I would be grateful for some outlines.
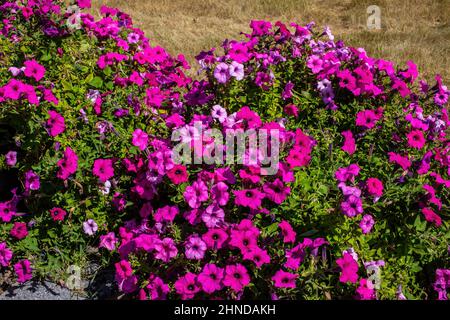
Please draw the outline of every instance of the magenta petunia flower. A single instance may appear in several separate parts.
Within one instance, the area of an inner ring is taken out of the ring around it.
[[[201,219],[205,224],[208,228],[212,228],[220,226],[224,221],[225,214],[223,209],[221,208],[216,204],[211,204],[211,205],[207,207],[205,211],[201,214]]]
[[[114,176],[113,160],[111,159],[98,159],[94,161],[93,169],[92,170],[93,174],[99,178],[100,182],[104,183],[105,182]]]
[[[431,208],[423,208],[422,211],[422,213],[427,221],[433,223],[438,227],[441,226],[442,222],[441,217],[434,212]]]
[[[310,150],[298,147],[299,146],[294,146],[290,151],[288,156],[286,159],[286,161],[289,165],[291,169],[298,167],[303,167],[308,165],[311,159]]]
[[[223,248],[225,243],[226,242],[228,238],[228,234],[225,230],[217,228],[215,229],[210,229],[204,234],[202,236],[203,241],[204,241],[209,249],[216,250]]]
[[[35,191],[40,189],[40,177],[35,173],[31,170],[30,170],[25,173],[25,188],[27,191],[31,190]]]
[[[187,273],[185,276],[181,277],[175,282],[174,287],[176,291],[181,297],[182,300],[186,300],[194,298],[194,297],[200,290],[200,285],[198,282],[197,277],[195,274],[191,273]]]
[[[263,193],[256,189],[245,189],[243,190],[234,190],[233,192],[235,196],[235,204],[253,209],[258,209],[261,205],[261,203],[265,196],[264,193]]]
[[[59,171],[57,173],[57,177],[63,180],[67,179],[73,174],[77,171],[78,165],[78,158],[75,152],[69,147],[64,151],[64,155],[62,159],[57,162],[57,166],[59,167]]]
[[[352,74],[351,70],[345,69],[347,70],[339,71],[337,75],[337,76],[340,80],[338,85],[342,88],[345,88],[351,91],[355,94],[357,89],[357,86],[356,79]]]
[[[382,196],[383,194],[384,187],[382,182],[379,179],[375,178],[368,178],[366,182],[367,190],[369,194],[378,198]]]
[[[204,202],[209,199],[207,198],[209,197],[208,193],[208,189],[206,185],[203,181],[199,180],[195,181],[192,185],[187,187],[184,193],[184,197],[186,201],[190,207],[195,209],[200,207],[202,202]]]
[[[8,83],[3,87],[4,91],[3,95],[6,99],[7,98],[14,100],[18,100],[21,96],[25,89],[25,84],[22,82],[18,80],[14,79],[10,79]]]
[[[356,149],[356,147],[355,140],[351,131],[349,130],[348,130],[341,133],[345,140],[344,139],[344,143],[341,149],[351,155],[355,153]]]
[[[77,3],[79,7],[83,9],[84,8],[91,8],[91,0],[77,0]]]
[[[153,300],[165,300],[167,296],[167,295],[170,291],[170,287],[159,277],[153,274],[151,274],[149,278],[148,284],[146,288],[149,290],[150,298]]]
[[[296,288],[296,279],[298,278],[298,274],[295,274],[281,270],[278,270],[272,278],[273,283],[276,288]]]
[[[241,124],[246,128],[250,129],[254,129],[259,128],[262,124],[262,122],[260,116],[255,112],[251,110],[248,106],[243,106],[236,114],[236,123],[240,123]]]
[[[242,253],[244,253],[253,250],[254,247],[257,247],[257,235],[256,235],[251,231],[232,230],[231,232],[229,245],[240,249]]]
[[[179,213],[179,210],[177,206],[171,206],[167,205],[161,208],[158,208],[154,214],[154,218],[156,222],[172,222]]]
[[[64,210],[60,208],[56,207],[57,208],[53,208],[49,211],[53,220],[56,221],[60,221],[64,220],[64,219],[67,214],[68,213]]]
[[[168,262],[173,258],[177,256],[178,252],[178,250],[173,239],[169,238],[163,238],[165,239],[161,240],[154,245],[155,251],[156,251],[155,258],[167,263]]]
[[[434,101],[437,105],[442,106],[443,106],[448,102],[449,98],[449,94],[442,90],[440,90],[434,97]]]
[[[298,270],[306,255],[305,249],[307,245],[304,241],[293,248],[288,250],[287,249],[285,254],[287,259],[285,264],[283,265],[287,268],[294,270]]]
[[[207,248],[206,244],[200,237],[196,236],[190,236],[186,242],[185,245],[185,255],[187,259],[194,260],[199,260],[203,259],[204,256]]]
[[[291,116],[298,117],[299,113],[299,110],[297,106],[291,103],[291,104],[286,105],[283,109],[284,113],[285,113],[289,116]]]
[[[17,164],[17,152],[13,151],[9,151],[5,156],[6,163],[8,166],[13,167]]]
[[[14,265],[14,269],[16,273],[17,277],[17,280],[19,283],[23,283],[29,280],[31,280],[32,276],[32,269],[29,260],[25,259],[20,261]]]
[[[287,197],[290,193],[290,188],[283,183],[280,179],[276,179],[276,180],[272,182],[268,182],[263,185],[263,190],[266,194],[265,196],[272,201],[277,204],[281,204]]]
[[[214,201],[216,203],[221,206],[225,206],[228,203],[229,199],[228,186],[223,182],[219,182],[211,188],[211,197]]]
[[[243,253],[243,259],[245,260],[249,260],[254,262],[257,268],[261,268],[263,266],[262,265],[270,263],[270,257],[267,252],[267,251],[262,249],[258,247],[252,247],[251,249]]]
[[[7,246],[6,242],[1,242],[0,245],[0,265],[4,267],[7,267],[12,258],[13,254],[12,250],[10,250]]]
[[[292,89],[294,88],[294,84],[293,83],[289,81],[285,86],[283,90],[282,95],[281,95],[284,100],[291,98],[293,94],[292,93]]]
[[[182,165],[174,165],[174,167],[168,171],[167,170],[167,175],[170,180],[175,184],[180,184],[188,181],[188,177],[189,177],[186,167]]]
[[[360,197],[361,195],[361,189],[357,188],[359,187],[354,187],[348,186],[343,182],[339,182],[338,186],[341,190],[344,196],[348,196],[353,195],[357,197]]]
[[[10,222],[13,216],[15,216],[16,212],[15,211],[16,209],[13,203],[11,202],[0,202],[0,219],[4,222]]]
[[[369,287],[367,279],[360,279],[359,286],[356,290],[357,294],[357,298],[360,300],[375,300],[376,298],[375,291],[374,289]]]
[[[19,240],[24,239],[28,234],[27,226],[26,223],[22,222],[15,222],[11,230],[10,231],[10,235],[15,238]]]
[[[364,128],[369,129],[374,128],[379,118],[373,110],[365,110],[357,113],[356,121],[356,125]]]
[[[314,75],[315,74],[316,74],[323,70],[323,61],[320,57],[316,55],[311,55],[313,56],[310,56],[307,62],[308,69],[309,67]]]
[[[388,153],[389,157],[389,161],[390,163],[394,163],[400,166],[404,170],[408,170],[411,166],[412,165],[408,157],[406,156],[402,156],[398,154],[393,152],[390,152]]]
[[[236,292],[242,291],[250,282],[250,277],[248,273],[246,268],[241,264],[234,265],[227,265],[225,269],[225,276],[223,282],[224,285],[231,288]]]
[[[357,197],[353,195],[351,195],[346,198],[346,200],[341,203],[341,207],[342,213],[343,213],[349,217],[354,217],[364,212],[361,198]]]
[[[357,263],[350,253],[345,252],[342,258],[341,258],[335,261],[339,266],[341,269],[340,282],[345,283],[349,282],[354,283],[356,283],[358,279],[358,273],[357,273],[359,268]]]
[[[294,243],[296,239],[296,233],[291,226],[288,221],[284,220],[283,220],[278,225],[282,232],[283,238],[283,242],[286,243]]]
[[[142,151],[146,149],[148,144],[148,134],[141,130],[141,129],[137,129],[133,132],[132,137],[132,144],[137,147]]]
[[[352,164],[347,167],[339,168],[335,173],[335,178],[340,182],[345,182],[349,181],[354,182],[355,177],[359,175],[360,169],[360,167],[356,164]]]
[[[422,131],[420,130],[414,130],[407,134],[408,145],[413,148],[420,149],[422,149],[424,146],[426,142]]]
[[[25,76],[34,78],[36,81],[40,81],[44,76],[46,71],[44,67],[37,62],[37,61],[33,59],[34,60],[28,60],[24,62],[24,68],[25,66],[24,72]]]
[[[117,243],[117,239],[114,233],[115,232],[111,232],[103,236],[102,234],[100,237],[100,241],[99,248],[104,248],[110,251],[113,251],[115,248]]]
[[[49,118],[46,123],[47,128],[49,132],[50,136],[55,137],[64,132],[65,130],[65,121],[64,117],[55,111],[51,110],[48,111]]]
[[[247,46],[244,43],[234,42],[230,44],[230,49],[228,53],[230,58],[235,61],[242,64],[243,63],[247,62],[249,59],[249,55]]]
[[[123,281],[125,279],[133,275],[133,270],[130,263],[129,262],[125,260],[122,260],[116,263],[115,264],[115,270],[116,272],[115,277],[117,282],[119,283]]]
[[[201,285],[203,291],[209,294],[211,294],[222,289],[222,281],[224,274],[224,269],[218,267],[214,264],[209,263],[204,265],[202,272],[198,276],[198,281]]]
[[[361,220],[359,225],[361,229],[363,234],[365,234],[370,233],[375,223],[375,222],[372,216],[367,214],[366,216],[365,214]]]

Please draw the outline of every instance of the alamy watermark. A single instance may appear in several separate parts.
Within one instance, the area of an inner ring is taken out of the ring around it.
[[[262,175],[274,175],[278,172],[280,152],[280,132],[276,129],[225,129],[225,137],[222,131],[212,128],[204,130],[202,121],[196,121],[193,126],[180,128],[172,132],[172,141],[178,142],[173,149],[172,159],[175,164],[202,164],[229,165],[240,164],[248,166],[260,166]]]
[[[379,6],[375,5],[372,5],[367,8],[367,14],[369,15],[367,19],[367,28],[370,30],[380,30],[381,28],[381,10]]]

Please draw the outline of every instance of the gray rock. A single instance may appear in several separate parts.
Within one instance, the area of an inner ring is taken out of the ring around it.
[[[10,287],[4,292],[0,296],[0,300],[84,300],[85,298],[73,292],[68,289],[51,282],[46,281],[42,282],[30,281],[22,285],[17,285]]]

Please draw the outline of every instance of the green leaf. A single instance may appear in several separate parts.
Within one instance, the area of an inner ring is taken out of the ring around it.
[[[89,85],[90,85],[96,88],[101,88],[103,85],[103,80],[99,77],[97,76],[93,78],[89,83]]]

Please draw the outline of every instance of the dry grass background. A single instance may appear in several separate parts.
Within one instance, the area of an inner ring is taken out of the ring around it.
[[[448,83],[450,79],[450,0],[93,0],[95,11],[103,4],[121,9],[130,14],[136,25],[144,30],[153,43],[161,45],[172,53],[183,53],[193,62],[193,57],[200,51],[219,45],[224,38],[238,38],[240,32],[249,30],[249,22],[253,19],[267,19],[273,21],[281,20],[286,23],[293,21],[304,24],[314,20],[318,26],[330,26],[334,34],[350,45],[364,48],[373,56],[391,60],[402,64],[411,59],[417,63],[421,72],[428,78],[432,78],[435,73],[441,73]],[[382,29],[369,31],[366,26],[367,17],[366,8],[371,5],[378,5],[381,9],[381,17]]]

